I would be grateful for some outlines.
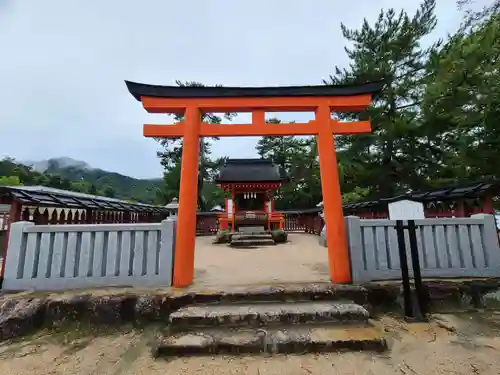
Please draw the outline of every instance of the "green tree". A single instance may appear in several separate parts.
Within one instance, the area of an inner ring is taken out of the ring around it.
[[[360,29],[354,31],[341,24],[342,34],[352,47],[345,49],[350,61],[348,69],[335,68],[335,72],[324,84],[348,84],[382,80],[386,83],[382,93],[374,98],[373,104],[368,111],[372,121],[373,132],[365,135],[343,136],[337,137],[337,148],[343,152],[343,160],[348,161],[349,167],[358,171],[352,178],[351,185],[370,189],[371,194],[375,196],[392,196],[399,190],[404,190],[410,186],[416,187],[425,185],[429,162],[435,159],[432,153],[438,153],[439,149],[426,140],[425,129],[421,125],[420,104],[426,81],[427,56],[438,46],[423,49],[420,42],[435,28],[436,20],[434,14],[435,0],[425,0],[415,14],[411,17],[402,10],[398,15],[394,9],[382,10],[373,26],[366,19]],[[352,114],[342,114],[339,118],[346,119],[357,118]]]
[[[102,192],[104,196],[112,198],[115,198],[116,194],[115,190],[110,186],[105,186]]]
[[[432,176],[434,185],[447,185],[450,181],[465,180],[471,181],[489,178],[499,178],[500,174],[496,166],[500,163],[500,129],[497,124],[500,113],[500,2],[498,1],[478,12],[467,11],[461,29],[447,41],[442,49],[433,54],[429,68],[429,81],[426,89],[422,110],[427,128],[435,131],[436,142],[442,151],[439,168]]]
[[[83,180],[79,180],[81,181],[75,181],[71,182],[71,190],[73,191],[85,193],[89,193],[88,192],[90,188],[90,184],[87,182]]]
[[[287,173],[291,181],[283,185],[277,193],[276,207],[279,209],[294,208],[307,208],[314,207],[321,199],[321,187],[319,175],[319,167],[317,155],[317,146],[315,137],[303,137],[285,136],[281,137],[273,136],[264,136],[257,143],[256,150],[260,157],[271,160]],[[269,123],[279,124],[280,120],[273,118],[266,121]]]
[[[17,176],[0,176],[0,186],[21,186],[23,185],[19,177]]]
[[[99,169],[88,169],[72,166],[60,166],[56,159],[48,162],[51,172],[46,172],[42,173],[35,171],[30,167],[16,162],[11,158],[5,158],[0,161],[0,176],[10,176],[18,178],[21,184],[26,185],[41,185],[66,190],[87,193],[91,192],[96,195],[103,195],[116,197],[122,199],[133,199],[145,203],[154,203],[156,191],[161,185],[160,179],[151,179],[147,180],[137,179],[111,172],[104,171]]]
[[[167,139],[158,139],[164,150],[157,153],[165,170],[163,180],[166,185],[158,192],[157,197],[162,200],[164,199],[172,199],[168,197],[178,196],[180,183],[180,165],[183,143],[181,138],[171,138]],[[202,193],[204,183],[208,178],[210,173],[209,169],[213,165],[210,161],[211,147],[212,141],[217,140],[216,136],[208,139],[204,138],[200,138],[200,151],[198,181],[198,205],[203,212],[208,209],[207,205]],[[201,114],[201,121],[216,124],[222,123],[223,117],[209,113]],[[176,84],[181,87],[204,87],[203,83],[195,82],[186,82],[176,81]],[[183,120],[183,115],[174,115],[174,122],[180,122]],[[228,113],[224,117],[228,119],[232,119],[233,115]],[[164,202],[169,203],[169,200]]]
[[[343,204],[345,204],[357,202],[365,200],[365,199],[369,194],[370,193],[368,188],[365,188],[355,187],[353,191],[343,194],[342,195],[342,200]]]
[[[98,194],[98,190],[96,186],[93,184],[92,183],[89,189],[89,194],[96,195]]]

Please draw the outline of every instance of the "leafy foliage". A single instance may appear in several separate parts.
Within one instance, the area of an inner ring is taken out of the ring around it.
[[[170,202],[172,198],[178,197],[180,185],[181,165],[181,161],[183,142],[181,138],[167,138],[158,140],[164,150],[157,152],[165,171],[163,180],[164,182],[162,189],[157,193],[157,200],[164,204]],[[201,211],[206,211],[210,209],[215,205],[224,203],[224,198],[222,194],[215,195],[209,194],[209,198],[205,195],[207,191],[214,191],[210,185],[218,168],[223,163],[223,159],[213,161],[210,158],[212,142],[219,138],[213,137],[208,139],[200,138],[200,155],[198,179],[198,205]],[[222,123],[223,117],[211,113],[201,114],[201,121],[216,124]],[[204,87],[204,85],[198,82],[186,82],[176,81],[177,85],[183,87]],[[183,115],[174,115],[174,123],[183,121]],[[231,119],[233,115],[228,113],[223,116],[227,119]],[[209,182],[209,186],[205,190],[205,181]]]
[[[422,48],[421,42],[435,27],[436,19],[433,13],[435,5],[434,0],[425,0],[415,14],[411,17],[403,11],[398,13],[393,9],[381,11],[375,25],[370,25],[366,18],[360,30],[350,30],[345,25],[341,25],[343,35],[352,46],[345,50],[351,62],[346,69],[335,68],[335,72],[324,84],[347,84],[356,82],[385,81],[385,86],[381,94],[377,96],[368,112],[371,118],[373,131],[369,135],[337,136],[337,146],[343,153],[343,160],[349,160],[349,167],[355,169],[357,173],[352,173],[351,190],[357,187],[370,188],[371,194],[381,196],[392,196],[399,190],[410,187],[417,188],[424,186],[428,175],[433,166],[428,163],[439,150],[427,137],[420,121],[421,116],[420,105],[425,88],[427,59],[438,43],[430,48]],[[341,114],[340,119],[353,118],[353,114]]]
[[[317,146],[315,137],[302,137],[302,138],[290,136],[279,137],[271,136],[265,136],[260,139],[256,147],[257,152],[261,158],[269,159],[286,171],[291,180],[289,183],[283,185],[277,193],[276,209],[295,208],[310,208],[317,204],[321,199],[321,188],[319,172],[319,165],[317,155]],[[280,123],[280,120],[273,118],[266,121],[269,123]]]
[[[42,173],[35,171],[30,167],[16,162],[12,159],[7,158],[0,161],[0,185],[42,185],[55,188],[117,198],[125,200],[139,201],[145,203],[155,203],[157,190],[161,187],[161,180],[143,180],[134,178],[116,173],[95,169],[90,170],[76,167],[60,167],[55,163],[51,163],[46,171]]]

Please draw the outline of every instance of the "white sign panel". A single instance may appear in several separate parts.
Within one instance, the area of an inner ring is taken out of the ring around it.
[[[403,200],[399,201],[393,202],[388,205],[389,215],[389,220],[406,220],[425,219],[424,207],[422,203],[409,200]]]
[[[232,216],[232,212],[233,206],[232,199],[228,199],[227,202],[227,206],[228,218],[231,218]]]

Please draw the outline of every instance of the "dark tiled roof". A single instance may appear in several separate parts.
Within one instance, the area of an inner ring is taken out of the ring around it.
[[[423,192],[415,192],[388,198],[383,198],[378,200],[352,203],[344,205],[344,209],[365,208],[374,207],[388,204],[392,202],[406,199],[411,200],[425,202],[433,202],[449,200],[453,200],[479,197],[490,192],[496,192],[500,195],[500,181],[493,181],[491,182],[477,182],[453,187],[439,188]]]
[[[334,86],[330,85],[304,86],[266,87],[217,87],[165,86],[144,84],[127,81],[125,82],[129,91],[138,101],[141,101],[141,96],[173,98],[191,98],[214,97],[273,97],[277,96],[282,97],[327,96],[346,96],[378,93],[382,88],[385,82],[373,82],[349,85],[338,85]]]
[[[219,183],[258,182],[284,182],[288,180],[285,171],[282,171],[280,167],[272,163],[272,161],[263,159],[228,159],[225,164],[220,170],[219,175],[215,182]]]
[[[49,206],[71,208],[88,208],[100,210],[128,211],[131,212],[168,212],[163,206],[158,206],[139,203],[132,203],[118,199],[58,189],[42,186],[0,186],[0,196],[8,194],[18,201],[25,205],[44,206]]]

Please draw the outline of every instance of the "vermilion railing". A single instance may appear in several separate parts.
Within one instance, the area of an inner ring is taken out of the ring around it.
[[[324,224],[323,219],[316,212],[312,213],[308,212],[306,213],[294,212],[293,214],[283,213],[279,213],[279,215],[284,215],[284,230],[288,232],[302,232],[320,235]],[[220,213],[198,213],[196,230],[198,235],[204,235],[213,234],[217,232],[219,225],[219,221]]]

